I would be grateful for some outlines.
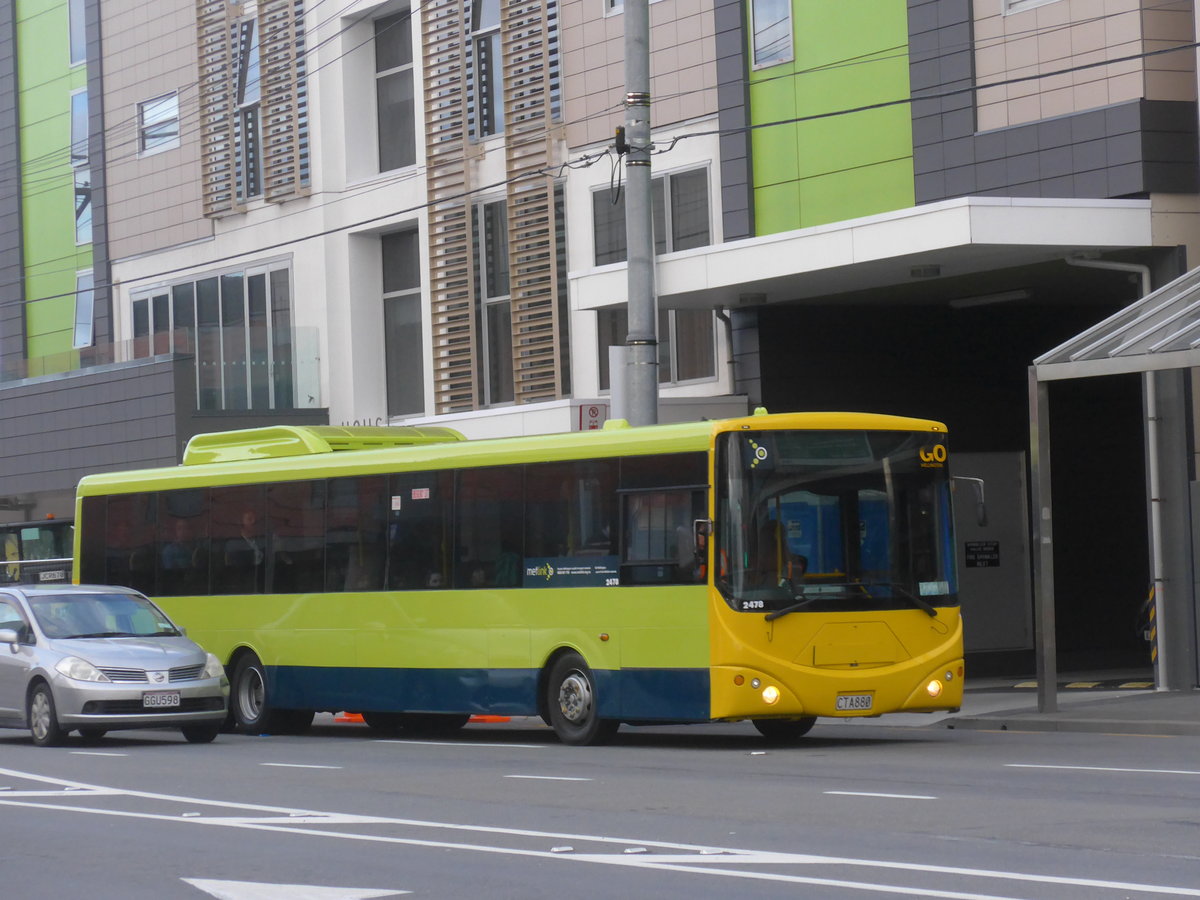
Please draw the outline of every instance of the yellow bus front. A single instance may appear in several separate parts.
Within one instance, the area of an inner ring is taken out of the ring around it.
[[[962,702],[963,659],[945,430],[937,422],[883,418],[856,429],[790,429],[774,417],[766,417],[760,427],[751,419],[717,435],[713,463],[713,523],[709,556],[711,571],[711,711],[713,719],[796,720],[819,716],[844,717],[956,709]]]

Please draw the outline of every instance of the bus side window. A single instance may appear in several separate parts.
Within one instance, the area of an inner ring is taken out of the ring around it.
[[[159,496],[157,557],[158,563],[158,592],[165,596],[199,595],[208,593],[208,561],[209,521],[206,491],[202,489],[163,491]]]
[[[155,529],[157,507],[155,495],[150,492],[110,496],[108,500],[107,514],[108,552],[104,583],[127,586],[150,595],[156,594]]]
[[[318,480],[278,483],[267,487],[267,535],[265,541],[265,582],[263,588],[267,593],[296,593],[322,590],[325,580],[325,481]]]
[[[393,474],[390,479],[388,534],[388,589],[420,590],[446,588],[450,586],[449,548],[450,544],[449,516],[453,482],[452,474],[443,472]]]
[[[249,594],[261,592],[264,586],[265,556],[265,492],[262,484],[224,488],[214,488],[211,492],[211,529],[210,563],[211,590],[215,594]]]
[[[706,561],[696,558],[694,538],[694,520],[704,515],[704,491],[692,489],[625,492],[623,496],[623,536],[621,573],[622,583],[647,584],[670,584],[693,583],[703,579]]]
[[[375,591],[383,589],[385,582],[387,528],[386,505],[388,492],[386,475],[351,478],[337,478],[328,480],[326,540],[326,590],[334,592],[349,591]]]
[[[455,522],[457,527],[455,588],[511,587],[520,585],[519,566],[513,566],[514,561],[523,559],[523,466],[499,466],[458,472]]]

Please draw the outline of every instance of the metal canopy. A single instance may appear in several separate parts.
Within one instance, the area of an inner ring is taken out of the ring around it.
[[[1042,381],[1200,366],[1200,267],[1140,299],[1108,318],[1034,360],[1037,380]]]
[[[1159,410],[1154,372],[1200,366],[1200,267],[1144,296],[1103,321],[1035,359],[1029,370],[1031,486],[1036,512],[1032,521],[1035,609],[1038,624],[1037,653],[1039,710],[1052,713],[1057,707],[1055,646],[1053,521],[1051,511],[1048,381],[1128,373],[1143,373],[1151,559],[1157,632],[1156,680],[1158,689],[1173,689],[1178,676],[1165,660],[1166,610],[1163,593],[1163,534],[1159,456]],[[1150,274],[1145,266],[1088,260],[1068,260],[1078,265],[1141,272],[1144,291]]]

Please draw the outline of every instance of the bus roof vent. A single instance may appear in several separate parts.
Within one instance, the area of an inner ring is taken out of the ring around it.
[[[319,454],[340,451],[373,449],[453,442],[465,440],[462,434],[450,428],[417,426],[378,427],[298,426],[279,425],[196,435],[189,440],[182,459],[183,465],[194,465]]]

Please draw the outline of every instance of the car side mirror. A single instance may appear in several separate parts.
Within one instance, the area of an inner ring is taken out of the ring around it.
[[[19,636],[16,630],[9,628],[0,629],[0,644],[5,644],[14,645],[19,643]]]

